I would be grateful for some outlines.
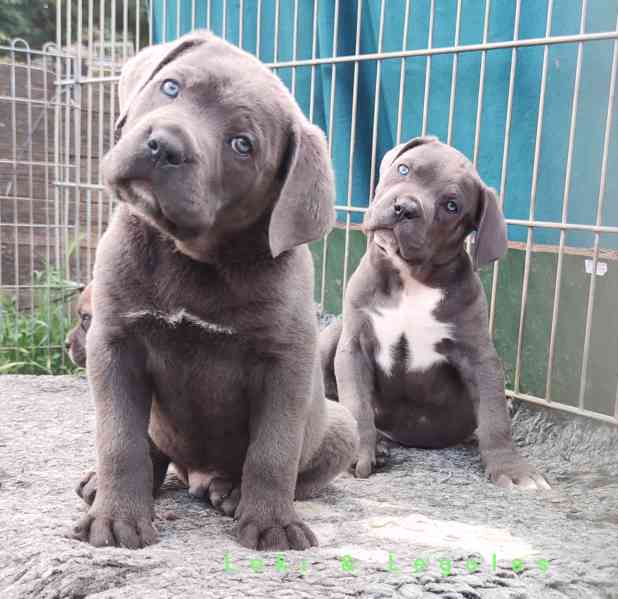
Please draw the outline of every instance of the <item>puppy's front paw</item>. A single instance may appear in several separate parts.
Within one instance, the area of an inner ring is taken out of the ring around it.
[[[368,449],[364,450],[361,449],[356,463],[352,465],[354,473],[357,478],[368,478],[372,473],[376,465],[376,457],[375,450]]]
[[[96,547],[110,546],[137,549],[156,543],[158,539],[158,534],[152,523],[152,519],[149,515],[139,516],[116,516],[112,514],[98,514],[92,507],[87,514],[74,526],[72,533],[72,538],[89,543]]]
[[[310,528],[299,518],[293,509],[285,511],[285,516],[277,513],[266,514],[255,508],[243,510],[240,505],[237,512],[241,514],[238,530],[238,539],[240,544],[247,548],[255,550],[303,550],[318,545],[317,538]]]
[[[518,454],[509,450],[508,452],[495,452],[487,461],[487,472],[492,482],[503,488],[518,488],[528,490],[546,490],[551,488],[543,476],[537,470]]]
[[[96,497],[97,485],[97,477],[95,471],[88,471],[80,481],[75,489],[75,491],[82,500],[89,505],[92,505]]]
[[[380,468],[384,466],[390,454],[390,448],[388,443],[384,439],[379,439],[372,451],[371,446],[360,449],[357,461],[352,466],[353,472],[357,478],[366,478],[372,474],[376,468]]]

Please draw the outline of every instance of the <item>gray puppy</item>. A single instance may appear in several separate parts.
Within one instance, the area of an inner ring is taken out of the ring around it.
[[[375,198],[364,218],[364,228],[368,235],[368,250],[349,282],[345,296],[343,317],[322,332],[320,341],[327,396],[337,398],[355,414],[360,432],[360,449],[355,469],[357,477],[370,475],[383,448],[378,433],[408,447],[437,448],[461,442],[476,430],[482,459],[492,480],[502,486],[549,488],[545,480],[514,449],[504,390],[503,370],[489,334],[485,294],[475,268],[502,257],[507,248],[505,223],[494,194],[482,181],[465,155],[429,136],[412,139],[387,152],[382,162]],[[465,250],[464,240],[471,231],[476,231],[473,265]]]
[[[325,399],[317,345],[318,333],[313,301],[313,264],[306,242],[322,237],[334,220],[334,185],[323,133],[308,122],[283,84],[255,58],[205,31],[144,50],[124,67],[119,86],[121,114],[117,123],[118,142],[103,160],[102,173],[105,184],[121,202],[97,250],[93,292],[94,314],[87,341],[87,370],[96,409],[97,465],[94,500],[87,514],[74,529],[74,536],[98,546],[115,545],[136,548],[157,541],[153,523],[153,495],[170,461],[201,480],[205,496],[224,513],[237,515],[239,543],[253,549],[305,549],[318,541],[294,510],[293,499],[311,496],[350,464],[357,451],[358,438],[353,418],[346,408]]]

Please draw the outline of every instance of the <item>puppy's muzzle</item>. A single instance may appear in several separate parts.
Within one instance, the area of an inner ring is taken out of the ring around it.
[[[410,220],[420,218],[422,215],[422,205],[416,198],[405,196],[396,199],[393,206],[393,210],[396,221]]]
[[[170,120],[160,120],[156,123],[144,124],[126,131],[109,153],[104,158],[102,164],[102,173],[105,184],[110,186],[123,185],[135,180],[148,181],[159,188],[169,186],[177,187],[185,180],[186,174],[181,170],[191,162],[195,152],[190,133],[186,132],[180,125]],[[174,182],[169,178],[174,175]]]
[[[156,167],[162,168],[167,167],[179,167],[185,160],[185,156],[186,152],[182,142],[178,135],[168,129],[159,128],[152,131],[146,142],[146,154]]]
[[[374,230],[383,229],[392,229],[398,224],[407,221],[422,219],[424,214],[421,202],[416,197],[405,195],[389,199],[377,200],[374,205],[370,207],[366,214],[365,220],[363,224],[363,228],[366,233]]]

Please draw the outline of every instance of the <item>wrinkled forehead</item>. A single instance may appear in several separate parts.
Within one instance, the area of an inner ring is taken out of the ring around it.
[[[393,166],[396,173],[399,165],[404,164],[410,169],[411,179],[418,181],[426,185],[454,182],[464,185],[473,184],[476,179],[475,169],[470,161],[460,152],[448,145],[436,142],[432,142],[414,147],[406,151],[394,160]]]
[[[168,78],[180,80],[185,99],[200,118],[210,118],[226,127],[238,127],[250,131],[266,140],[268,145],[280,143],[291,123],[297,118],[297,109],[280,80],[263,65],[252,57],[228,44],[214,43],[203,44],[184,53],[175,60],[164,66],[156,75],[155,85],[159,85]]]
[[[215,102],[220,105],[243,110],[256,119],[269,120],[275,115],[290,115],[295,109],[280,80],[255,58],[229,44],[215,40],[198,46],[184,53],[161,69],[157,76],[158,81],[168,78],[179,78],[195,100],[206,105]]]

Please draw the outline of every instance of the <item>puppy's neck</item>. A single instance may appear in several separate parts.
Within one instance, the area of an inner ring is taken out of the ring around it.
[[[230,232],[220,238],[216,243],[211,245],[207,239],[203,249],[198,241],[195,245],[196,250],[189,251],[180,244],[176,243],[178,250],[193,259],[207,264],[218,270],[244,270],[273,260],[270,250],[266,225],[263,218],[249,228],[238,232]]]
[[[376,248],[372,247],[372,259],[384,263],[393,273],[398,275],[401,281],[411,280],[432,287],[447,287],[455,280],[466,276],[472,270],[471,261],[464,248],[451,259],[443,263],[436,263],[431,260],[420,262],[407,261],[398,254],[391,256],[386,256]]]

